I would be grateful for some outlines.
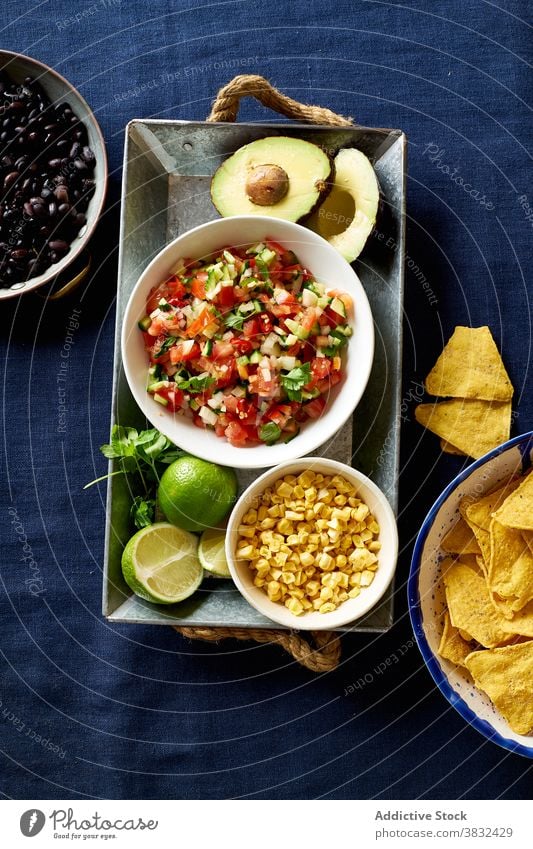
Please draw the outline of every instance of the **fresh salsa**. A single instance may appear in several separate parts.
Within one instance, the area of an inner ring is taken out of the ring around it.
[[[180,260],[172,275],[148,295],[145,316],[138,322],[150,360],[147,390],[165,409],[191,417],[197,426],[211,429],[235,446],[288,442],[298,433],[301,422],[319,417],[326,406],[329,390],[342,379],[342,350],[352,332],[347,316],[353,306],[348,294],[324,288],[299,262],[294,252],[268,240],[247,248],[226,247],[207,260]]]

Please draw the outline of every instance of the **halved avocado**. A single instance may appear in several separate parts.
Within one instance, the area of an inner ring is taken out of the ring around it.
[[[374,227],[379,207],[380,195],[379,185],[372,164],[362,152],[354,148],[346,148],[339,151],[334,160],[335,178],[330,193],[306,224],[322,236],[350,262],[358,257]]]
[[[330,158],[316,145],[298,138],[277,136],[263,138],[240,148],[220,166],[214,175],[211,184],[211,195],[213,203],[222,217],[244,214],[258,214],[271,216],[295,222],[309,215],[325,195],[332,176],[332,166]]]

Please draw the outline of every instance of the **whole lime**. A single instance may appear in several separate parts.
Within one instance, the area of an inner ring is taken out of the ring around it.
[[[237,492],[237,480],[234,470],[214,464],[192,456],[187,455],[173,462],[165,471],[161,478],[157,493],[158,503],[168,521],[180,528],[190,531],[199,531],[218,525],[227,514],[234,504]]]

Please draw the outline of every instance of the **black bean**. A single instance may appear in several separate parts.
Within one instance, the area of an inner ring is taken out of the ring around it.
[[[70,209],[70,205],[67,203],[63,203],[58,206],[58,212],[61,214],[66,214]]]
[[[19,171],[13,171],[8,173],[4,179],[3,185],[4,189],[8,189],[19,177]]]
[[[56,203],[52,201],[48,205],[48,212],[50,216],[50,217],[54,217],[57,213],[58,212],[58,208]]]

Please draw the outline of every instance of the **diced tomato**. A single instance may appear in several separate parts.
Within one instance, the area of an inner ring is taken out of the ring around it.
[[[316,308],[312,307],[306,308],[302,318],[300,322],[302,329],[305,333],[309,334],[318,320],[318,314]]]
[[[329,306],[325,308],[324,314],[326,315],[329,325],[335,327],[346,324],[346,318],[333,310]]]
[[[212,357],[217,360],[224,359],[234,356],[234,350],[232,342],[221,340],[215,342],[213,348]]]
[[[196,342],[191,346],[189,342],[185,341],[181,342],[178,342],[169,350],[170,362],[174,364],[182,362],[187,362],[196,359],[200,353],[200,347]]]
[[[208,329],[216,328],[217,324],[216,319],[209,308],[205,307],[196,319],[191,323],[187,329],[187,335],[192,338],[203,333]]]
[[[248,440],[248,431],[240,424],[236,420],[227,426],[225,430],[225,436],[232,445],[236,447],[244,447]]]
[[[201,429],[205,429],[206,425],[204,421],[198,414],[194,414],[193,419],[194,425],[199,428]]]
[[[208,278],[208,274],[205,272],[197,272],[191,284],[191,291],[194,296],[202,300],[205,300],[206,294],[205,288],[205,284]]]
[[[255,375],[250,376],[248,380],[251,394],[256,394],[263,398],[274,398],[279,397],[280,391],[279,381],[277,375],[272,373],[269,379],[265,378],[262,369],[258,369]]]
[[[286,249],[278,243],[274,241],[270,240],[266,240],[266,244],[269,249],[275,251],[278,256],[285,255]]]
[[[320,396],[310,401],[303,406],[303,410],[307,413],[308,417],[312,419],[316,419],[320,417],[326,405],[326,402],[324,398]]]
[[[168,292],[170,297],[177,298],[182,298],[188,293],[183,283],[175,276],[168,281]],[[170,303],[170,299],[168,298],[168,299]]]
[[[217,304],[221,307],[225,309],[231,309],[236,302],[236,295],[233,286],[223,286],[220,291],[215,300]]]
[[[232,395],[227,395],[224,400],[224,404],[226,408],[226,412],[234,414],[237,420],[242,424],[251,425],[255,425],[257,417],[257,408],[252,402],[244,398],[238,398]]]
[[[291,405],[277,405],[273,407],[266,413],[265,418],[273,422],[283,429],[287,423],[292,414],[292,409]]]
[[[314,383],[325,378],[330,374],[332,362],[326,357],[322,357],[320,358],[313,358],[311,362],[311,372]]]
[[[153,345],[154,341],[153,337],[148,333],[147,332],[143,332],[143,338],[145,346],[146,349],[150,349]]]
[[[239,338],[235,338],[231,340],[231,344],[234,350],[240,355],[244,355],[249,354],[253,350],[253,346],[252,342],[248,339]]]
[[[261,332],[261,328],[260,323],[257,317],[254,317],[244,322],[243,329],[244,336],[247,338],[252,338],[256,336]]]
[[[184,396],[182,391],[176,388],[166,387],[161,387],[157,393],[168,401],[167,409],[173,412],[178,411],[181,407]]]

